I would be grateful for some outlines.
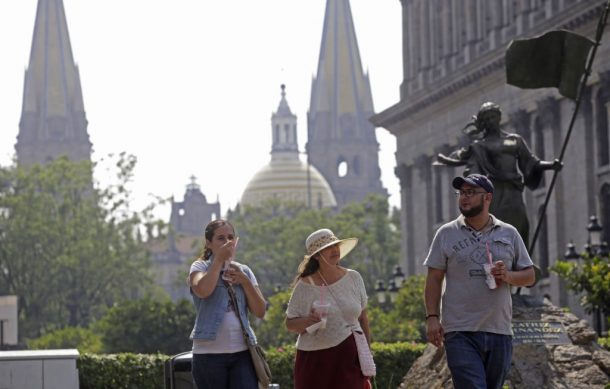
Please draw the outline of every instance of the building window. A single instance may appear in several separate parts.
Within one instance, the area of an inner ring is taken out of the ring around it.
[[[609,128],[610,106],[610,101],[604,88],[602,88],[597,95],[596,102],[596,129],[598,166],[605,166],[610,164],[610,156],[609,149],[610,145],[609,138]]]
[[[349,167],[347,161],[342,157],[340,157],[338,161],[337,168],[337,173],[338,177],[346,177],[349,171]]]
[[[601,216],[600,221],[603,227],[603,236],[602,240],[606,242],[610,242],[610,184],[606,183],[602,185],[600,193]]]
[[[357,155],[353,160],[352,169],[355,175],[359,176],[361,174],[360,159]]]

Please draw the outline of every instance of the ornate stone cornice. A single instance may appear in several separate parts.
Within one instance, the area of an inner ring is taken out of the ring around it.
[[[466,87],[475,83],[484,77],[505,67],[505,47],[502,46],[477,58],[464,66],[457,68],[446,76],[424,86],[413,94],[402,96],[401,101],[383,112],[372,117],[371,120],[374,124],[384,126],[401,121]],[[597,5],[576,15],[570,14],[569,21],[549,20],[548,24],[541,25],[536,28],[528,30],[522,35],[512,37],[516,39],[526,36],[534,36],[550,29],[560,28],[573,30],[591,21],[599,18],[603,9],[604,5]],[[570,10],[565,10],[557,15],[564,14]],[[456,78],[456,75],[465,75]]]

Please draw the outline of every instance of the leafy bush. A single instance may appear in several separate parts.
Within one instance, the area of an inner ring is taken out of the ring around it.
[[[126,354],[105,355],[82,354],[77,361],[77,366],[79,373],[80,389],[104,389],[108,388],[119,389],[129,389],[160,388],[164,387],[163,370],[164,361],[169,357],[161,354],[156,354],[148,355],[125,353]]]
[[[153,354],[149,355],[125,353],[126,354],[110,354],[104,355],[82,354],[79,358],[77,364],[81,389],[99,389],[106,388],[121,389],[162,388],[164,384],[163,367],[166,360],[171,357],[161,354]],[[421,344],[401,342],[388,344],[382,343],[373,343],[371,347],[377,368],[377,374],[374,384],[377,389],[388,389],[397,387],[413,363],[424,352],[425,344]],[[279,384],[281,388],[290,388],[295,387],[292,378],[296,348],[292,345],[266,349],[269,364],[273,378],[273,383]]]
[[[63,349],[74,348],[78,349],[80,353],[98,353],[102,351],[102,343],[100,335],[89,329],[78,327],[67,327],[46,334],[36,339],[27,340],[27,345],[29,349]]]
[[[267,350],[267,358],[272,374],[272,382],[280,384],[280,388],[294,388],[293,379],[293,374],[294,360],[296,352],[296,349],[294,345],[281,346],[283,347],[271,348]]]
[[[566,283],[569,289],[582,294],[581,303],[586,312],[590,313],[598,309],[605,313],[610,313],[610,260],[606,257],[602,257],[583,255],[582,262],[578,264],[568,261],[558,260],[551,270],[560,276]]]
[[[598,343],[607,350],[609,350],[610,352],[610,336],[606,336],[608,337],[601,337],[598,339]]]
[[[80,385],[81,389],[99,389],[106,388],[121,389],[162,388],[164,384],[164,375],[163,370],[164,362],[170,357],[160,354],[147,355],[126,353],[113,355],[100,355],[84,354],[79,357],[78,364]],[[373,383],[375,388],[380,389],[396,388],[413,363],[423,352],[426,345],[402,342],[393,344],[373,343],[371,347],[377,367],[378,374]],[[293,369],[296,350],[294,345],[266,349],[268,361],[272,372],[273,383],[278,383],[281,388],[293,388]]]
[[[401,342],[397,343],[378,343],[374,342],[371,346],[377,369],[378,374],[374,380],[374,387],[378,389],[384,389],[397,388],[401,381],[417,358],[422,355],[425,348],[425,344]]]

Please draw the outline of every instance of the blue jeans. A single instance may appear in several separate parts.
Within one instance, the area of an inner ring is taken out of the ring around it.
[[[192,372],[193,378],[198,389],[258,389],[258,382],[249,351],[247,350],[242,352],[219,354],[193,354],[192,365]]]
[[[501,389],[511,365],[512,353],[512,337],[508,335],[503,335],[486,332],[450,332],[445,334],[445,348],[448,366],[451,373],[455,389]]]

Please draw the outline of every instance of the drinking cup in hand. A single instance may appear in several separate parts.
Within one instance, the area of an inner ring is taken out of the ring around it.
[[[317,300],[313,302],[312,306],[314,313],[316,313],[321,319],[326,317],[327,316],[330,305],[328,302],[323,303]]]
[[[495,278],[492,274],[491,271],[493,267],[493,264],[487,263],[486,263],[482,266],[484,267],[485,275],[485,280],[488,287],[488,288],[492,290],[497,288],[497,286]]]

